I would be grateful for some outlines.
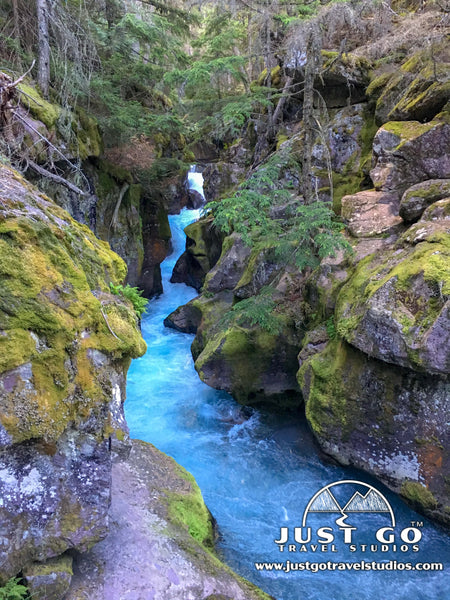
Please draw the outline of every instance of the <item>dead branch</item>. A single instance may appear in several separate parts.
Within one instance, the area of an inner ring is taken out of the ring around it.
[[[82,196],[86,196],[86,193],[66,179],[56,174],[51,172],[39,165],[28,159],[28,164],[33,170],[39,174],[56,182],[66,187],[70,190],[77,194]]]
[[[62,158],[65,162],[71,166],[71,168],[80,173],[88,186],[89,183],[85,176],[80,169],[69,160],[56,146],[52,144],[48,138],[44,136],[35,128],[28,122],[19,114],[16,111],[14,114],[15,118],[17,118],[22,121],[26,127],[30,129],[40,137],[42,141],[43,141]],[[76,192],[82,195],[86,195],[86,193],[81,191]],[[77,190],[80,188],[76,188]]]
[[[113,214],[110,224],[109,229],[113,228],[114,230],[117,225],[118,221],[118,215],[119,211],[123,198],[125,194],[129,188],[129,184],[128,183],[124,183],[119,194],[119,195]]]
[[[110,332],[117,340],[122,341],[114,332],[110,326],[108,321],[106,315],[102,309],[101,308],[101,313]]]
[[[24,80],[25,77],[30,73],[34,66],[36,61],[34,59],[29,69],[15,81],[10,83],[7,87],[12,88],[10,87],[15,87]]]

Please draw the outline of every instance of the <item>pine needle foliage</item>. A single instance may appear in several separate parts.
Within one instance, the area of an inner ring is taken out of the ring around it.
[[[351,247],[342,233],[343,225],[336,218],[330,202],[317,201],[307,205],[302,202],[301,198],[295,197],[293,187],[287,187],[286,183],[279,185],[283,178],[283,173],[289,168],[299,167],[287,146],[270,157],[267,162],[255,171],[247,181],[242,184],[233,196],[221,200],[208,203],[204,209],[213,213],[215,226],[228,235],[233,231],[239,233],[246,244],[250,246],[263,243],[266,248],[272,248],[276,260],[282,265],[294,264],[301,270],[307,267],[315,268],[325,256],[334,256],[338,250],[350,251]],[[281,217],[273,216],[281,213],[275,208],[284,206]]]
[[[274,296],[274,289],[269,286],[266,286],[260,290],[258,295],[242,300],[235,304],[229,312],[224,317],[226,324],[231,324],[246,327],[258,326],[273,335],[279,334],[282,329],[282,323],[279,317],[277,317],[275,310],[277,305]]]

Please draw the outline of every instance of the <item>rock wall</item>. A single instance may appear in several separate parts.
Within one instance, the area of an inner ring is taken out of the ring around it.
[[[151,169],[155,159],[152,145],[147,140],[131,141],[128,148],[109,150],[111,160],[106,160],[98,123],[82,109],[77,107],[73,112],[63,110],[57,105],[44,100],[36,89],[29,85],[21,84],[21,105],[17,108],[18,120],[14,123],[10,145],[13,151],[19,154],[30,167],[26,172],[27,177],[79,222],[85,224],[100,238],[108,242],[113,250],[122,257],[128,267],[127,284],[141,287],[148,298],[162,292],[160,264],[170,250],[170,230],[167,217],[168,211],[177,212],[187,199],[181,182],[184,172],[166,182],[167,193],[163,196],[154,184],[155,176]],[[55,174],[55,169],[58,174],[84,191],[83,196],[51,177],[51,173]],[[51,171],[50,178],[41,172],[43,168]],[[136,156],[142,164],[135,165]]]
[[[123,415],[126,373],[131,359],[144,353],[145,347],[132,306],[109,292],[108,282],[120,283],[126,275],[126,266],[107,244],[98,240],[88,228],[75,221],[52,201],[35,189],[13,170],[3,166],[0,170],[0,471],[0,520],[2,531],[0,550],[0,578],[4,580],[24,570],[32,579],[36,574],[36,564],[59,557],[70,548],[85,551],[106,535],[111,484],[111,450],[127,439],[127,428]]]
[[[65,600],[122,600],[131,594],[135,598],[152,598],[156,600],[178,600],[182,598],[193,598],[201,600],[214,600],[231,597],[236,600],[270,600],[266,594],[235,574],[213,554],[214,534],[212,519],[203,501],[201,493],[192,476],[168,457],[149,444],[133,439],[130,455],[126,460],[120,459],[113,466],[113,480],[110,534],[85,555],[75,557],[76,571],[71,588]]]
[[[367,61],[329,55],[324,79],[330,86],[324,91],[330,118],[323,136],[316,139],[311,157],[320,200],[331,200],[328,166],[332,170],[333,208],[347,226],[347,236],[354,254],[325,258],[317,269],[300,272],[280,266],[263,244],[250,249],[236,233],[224,239],[220,258],[206,276],[200,296],[168,317],[167,324],[197,334],[191,348],[200,377],[211,386],[229,391],[242,404],[267,403],[281,407],[300,407],[304,399],[307,419],[323,450],[344,464],[352,464],[375,475],[418,510],[446,525],[450,524],[449,454],[450,440],[446,424],[450,408],[449,372],[450,324],[449,312],[450,252],[449,204],[450,166],[448,152],[450,144],[448,68],[434,67],[430,52],[420,50],[385,73],[369,74]],[[301,154],[304,139],[300,123],[290,120],[279,135],[278,150],[292,157]],[[249,298],[254,310],[265,306],[268,317],[265,328],[250,320],[236,322],[237,306]],[[302,201],[295,193],[302,172],[290,163],[275,185],[292,189],[292,204]],[[289,204],[272,207],[272,217],[288,222]],[[356,93],[346,98],[343,82],[353,77]],[[448,55],[438,43],[434,50],[448,67]],[[295,95],[285,110],[286,119],[295,113]],[[273,290],[270,303],[264,296],[267,285]],[[290,77],[301,77],[297,67],[291,66]],[[291,382],[299,365],[298,386]]]

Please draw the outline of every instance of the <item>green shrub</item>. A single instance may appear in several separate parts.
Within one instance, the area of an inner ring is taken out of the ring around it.
[[[148,303],[148,299],[142,297],[143,291],[138,289],[137,287],[132,287],[128,284],[124,286],[120,284],[115,286],[111,281],[110,286],[111,292],[115,295],[121,296],[129,300],[133,305],[135,311],[139,319],[145,311]]]
[[[28,590],[25,586],[20,584],[18,578],[12,578],[7,582],[5,586],[0,587],[0,600],[24,600],[27,596]]]

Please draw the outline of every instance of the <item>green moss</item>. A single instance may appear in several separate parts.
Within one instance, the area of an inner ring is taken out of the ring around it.
[[[63,555],[49,560],[44,563],[34,563],[29,567],[27,569],[27,575],[29,576],[31,570],[32,575],[35,577],[51,575],[55,573],[66,573],[72,576],[73,572],[72,566],[73,560],[71,556]]]
[[[283,143],[289,140],[289,136],[286,133],[280,132],[277,133],[276,142],[276,150],[278,151]]]
[[[92,117],[87,114],[85,110],[80,107],[77,107],[73,116],[71,127],[76,137],[76,143],[73,149],[78,153],[80,158],[84,160],[90,156],[99,157],[103,150],[103,145],[97,121]]]
[[[344,389],[340,377],[340,372],[346,361],[346,354],[341,340],[336,339],[329,342],[324,351],[310,358],[302,364],[297,376],[301,388],[304,392],[306,404],[305,409],[307,419],[313,431],[320,437],[330,424],[333,428],[340,427],[345,431],[348,423],[346,411],[346,402]]]
[[[332,172],[333,186],[333,210],[337,215],[341,214],[341,201],[344,196],[354,194],[360,191],[361,189],[362,178],[357,175],[341,175],[343,174]]]
[[[46,125],[48,129],[52,129],[55,125],[61,113],[60,107],[45,100],[36,89],[31,86],[24,83],[18,85],[19,91],[22,91],[21,98],[21,102],[24,107],[29,110],[35,118],[41,121]]]
[[[433,121],[426,123],[420,123],[417,121],[391,121],[382,126],[385,130],[395,135],[400,139],[399,144],[395,147],[395,151],[401,148],[404,144],[413,139],[417,138],[426,133],[438,125],[438,123]]]
[[[4,331],[0,335],[0,373],[10,370],[26,362],[35,355],[36,347],[36,343],[29,331],[21,329],[13,329]]]
[[[425,186],[422,188],[417,188],[413,190],[407,191],[404,197],[406,201],[412,198],[419,197],[425,199],[432,199],[435,197],[439,200],[448,195],[450,196],[450,180],[449,182],[437,183]]]
[[[110,162],[104,159],[103,159],[98,162],[99,170],[100,172],[108,175],[119,183],[133,183],[133,177],[131,173],[126,169]]]
[[[189,485],[187,491],[178,493],[172,492],[166,492],[169,520],[173,523],[186,529],[192,537],[207,548],[214,549],[214,533],[211,515],[205,504],[200,490],[193,476],[177,464],[177,472]]]
[[[425,333],[435,320],[442,308],[441,298],[450,293],[450,271],[448,267],[450,260],[450,236],[442,231],[430,235],[426,240],[412,247],[401,248],[402,240],[396,253],[389,252],[382,255],[370,255],[360,262],[351,278],[343,287],[337,299],[336,318],[338,331],[347,341],[352,342],[355,330],[367,307],[367,303],[380,288],[390,282],[395,292],[395,298],[390,308],[392,316],[401,327],[406,340],[411,347],[410,360],[422,370],[420,356],[411,350],[415,340]],[[413,291],[413,283],[421,276],[435,295],[427,301]]]
[[[162,239],[166,240],[170,240],[172,236],[167,211],[162,207],[158,207],[157,218],[159,226],[159,235]]]
[[[437,502],[431,491],[418,482],[408,481],[403,483],[400,493],[407,501],[411,503],[414,508],[421,509],[433,509],[437,507]]]
[[[381,94],[388,83],[392,77],[392,73],[383,73],[372,80],[366,90],[366,94],[369,98],[373,97],[374,98],[378,98]]]
[[[236,327],[225,332],[224,339],[225,340],[222,349],[225,356],[229,359],[233,359],[237,355],[246,354],[248,349],[249,342],[247,333],[242,328]]]
[[[347,67],[358,68],[364,70],[369,70],[371,66],[369,61],[363,57],[357,56],[353,54],[349,53],[341,53],[333,51],[321,50],[321,54],[324,61],[324,68],[328,68],[339,61],[343,65]]]
[[[19,395],[16,390],[2,398],[0,420],[16,442],[34,438],[57,439],[70,423],[76,423],[109,401],[109,391],[97,378],[88,355],[90,350],[99,350],[125,363],[129,357],[141,355],[145,348],[132,307],[115,301],[109,293],[109,281],[117,283],[126,275],[126,267],[122,260],[112,252],[107,244],[99,241],[88,228],[78,223],[48,199],[33,191],[17,174],[3,167],[1,174],[11,190],[11,196],[0,200],[10,206],[0,223],[0,373],[31,362],[31,381],[35,394]],[[75,378],[69,378],[68,360],[76,369]]]
[[[271,69],[271,87],[280,88],[282,83],[281,77],[282,79],[282,73],[281,68],[278,64],[277,66]],[[261,73],[257,80],[257,85],[260,87],[266,85],[267,75],[267,69],[264,69]]]

